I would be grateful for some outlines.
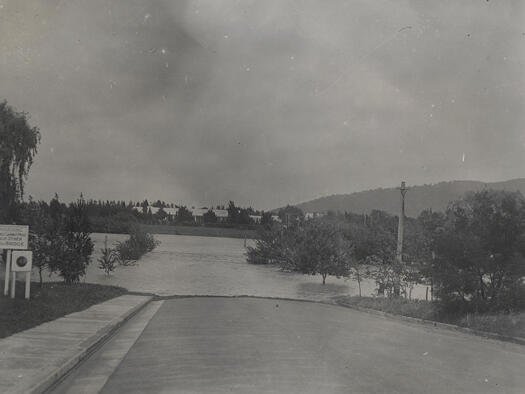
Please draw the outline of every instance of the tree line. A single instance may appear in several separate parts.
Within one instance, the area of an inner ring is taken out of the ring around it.
[[[250,216],[262,214],[250,207],[246,208],[239,207],[231,200],[227,208],[228,216],[221,222],[212,209],[204,213],[202,223],[197,223],[191,210],[185,206],[176,206],[178,212],[174,215],[169,215],[162,205],[155,213],[151,213],[151,206],[145,205],[137,210],[137,203],[114,200],[101,200],[83,199],[87,216],[91,224],[91,230],[95,232],[116,233],[127,233],[132,229],[140,224],[159,225],[181,225],[192,226],[201,225],[231,227],[240,227],[255,228],[255,222]],[[34,208],[35,201],[30,197],[27,201],[19,201],[11,203],[2,223],[20,223],[22,211]],[[271,220],[271,214],[262,212],[263,222]],[[47,204],[43,201],[39,201],[35,204]],[[59,196],[55,195],[54,200],[59,201]]]

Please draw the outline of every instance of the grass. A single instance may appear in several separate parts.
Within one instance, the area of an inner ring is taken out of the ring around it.
[[[86,309],[93,305],[127,293],[126,289],[120,287],[81,283],[72,285],[66,285],[61,282],[47,282],[41,289],[39,283],[31,282],[31,300],[24,300],[25,282],[16,282],[16,299],[0,295],[0,339],[18,332],[31,328],[45,322],[53,320],[68,314]]]
[[[419,300],[409,300],[402,298],[397,299],[380,297],[363,297],[341,296],[334,298],[336,302],[342,305],[352,306],[382,311],[387,313],[451,324],[477,330],[495,333],[507,336],[525,338],[525,312],[501,313],[473,314],[457,315],[447,315],[440,312],[436,304],[429,301]]]
[[[525,338],[525,312],[521,312],[519,313],[512,313],[506,314],[502,313],[496,314],[469,314],[458,319],[455,324],[465,327],[483,331],[499,333],[500,334],[515,337]]]
[[[236,228],[218,227],[196,226],[172,225],[141,225],[141,228],[147,232],[153,234],[167,234],[180,235],[203,236],[217,237],[236,238],[246,238],[250,239],[256,237],[256,230]]]

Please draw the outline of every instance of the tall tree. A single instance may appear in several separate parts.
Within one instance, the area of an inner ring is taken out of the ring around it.
[[[228,208],[227,207],[228,215],[228,222],[233,223],[237,223],[238,219],[239,212],[239,208],[235,206],[235,205],[234,201],[229,201]]]
[[[282,208],[278,211],[278,215],[282,223],[286,225],[291,225],[301,221],[304,219],[304,214],[300,208],[293,206],[287,205],[286,207]]]
[[[185,206],[180,206],[175,216],[175,221],[179,223],[192,223],[196,220],[194,220],[192,212]]]
[[[272,223],[272,214],[269,210],[269,212],[262,212],[261,219],[261,224],[267,226],[271,225]]]
[[[204,212],[203,217],[204,223],[217,223],[217,217],[213,210],[211,209],[209,209],[205,214]]]
[[[28,123],[28,118],[26,113],[16,111],[8,105],[6,101],[0,102],[0,222],[13,222],[16,218],[15,210],[17,202],[23,198],[24,188],[24,183],[37,151],[37,147],[40,142],[40,133],[37,127],[31,127]]]

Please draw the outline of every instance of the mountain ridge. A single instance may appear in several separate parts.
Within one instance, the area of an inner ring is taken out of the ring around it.
[[[488,182],[465,180],[444,181],[433,184],[428,184],[409,186],[405,199],[406,216],[417,217],[422,210],[430,208],[436,211],[444,211],[450,202],[462,198],[466,193],[479,191],[485,189],[495,189],[509,191],[518,191],[525,195],[525,178],[516,178],[511,180],[496,182]],[[378,188],[346,194],[337,194],[318,198],[294,205],[306,212],[323,212],[330,211],[351,212],[359,214],[368,213],[375,208],[395,215],[399,214],[399,188],[391,188]]]

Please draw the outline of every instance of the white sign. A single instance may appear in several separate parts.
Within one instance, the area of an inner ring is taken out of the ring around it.
[[[23,249],[28,249],[28,239],[29,227],[22,225],[0,225],[0,249],[14,249],[18,250]]]
[[[15,272],[30,272],[32,268],[32,252],[25,250],[23,251],[19,250],[12,252],[12,265],[11,269]]]

